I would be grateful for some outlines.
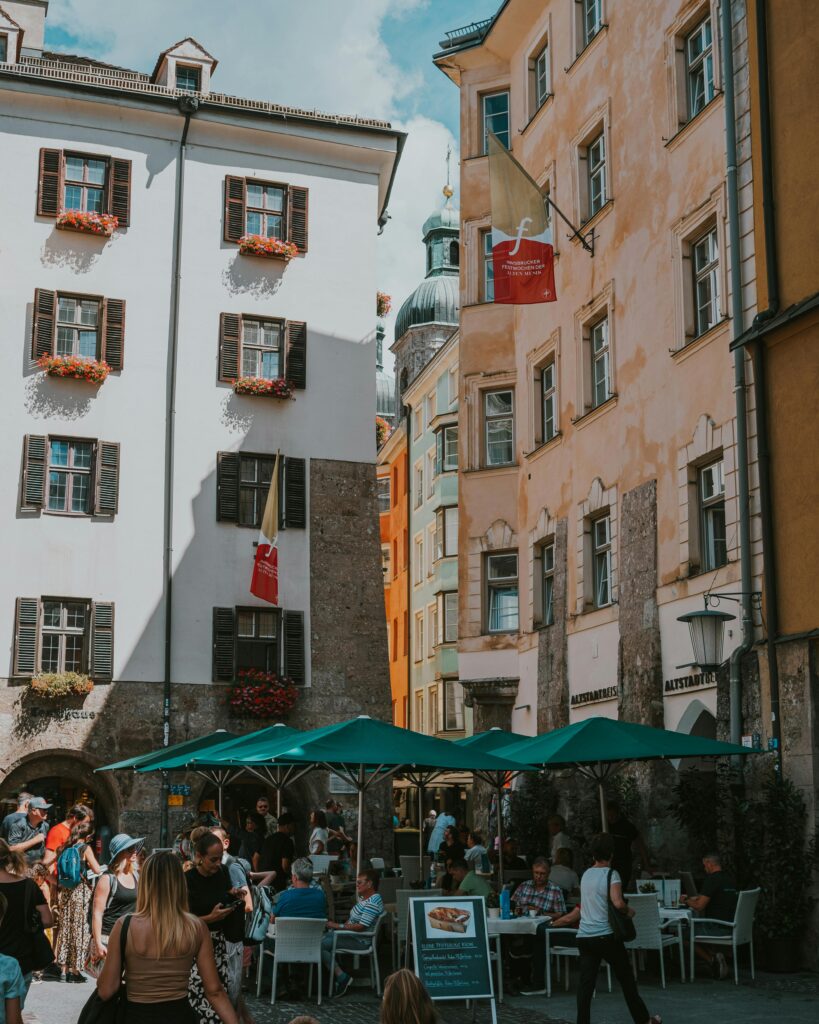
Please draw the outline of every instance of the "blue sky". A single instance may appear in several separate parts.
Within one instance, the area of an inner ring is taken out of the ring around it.
[[[441,203],[447,146],[458,155],[459,91],[430,61],[446,31],[492,15],[499,0],[277,0],[50,0],[45,44],[52,49],[81,54],[146,72],[152,69],[159,52],[186,36],[192,36],[219,60],[212,88],[234,95],[264,99],[304,108],[386,118],[409,134],[390,205],[391,221],[378,242],[378,287],[394,297],[394,311],[424,276],[424,255],[419,229],[429,213]],[[457,165],[453,165],[453,184],[457,187]]]

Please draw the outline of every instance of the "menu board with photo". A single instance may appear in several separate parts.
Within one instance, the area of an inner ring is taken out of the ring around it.
[[[433,1000],[472,999],[491,999],[493,1022],[496,1018],[493,982],[487,933],[485,904],[482,897],[447,897],[410,898],[410,918],[415,959],[415,972]]]

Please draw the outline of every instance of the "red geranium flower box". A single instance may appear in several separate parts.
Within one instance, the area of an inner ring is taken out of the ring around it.
[[[263,719],[278,719],[284,717],[295,705],[298,695],[298,688],[290,678],[280,676],[276,673],[255,669],[239,669],[237,673],[237,681],[231,688],[227,697],[227,703],[233,714],[242,717],[249,717]]]
[[[76,379],[95,384],[101,384],[105,381],[111,370],[110,364],[102,360],[86,359],[75,356],[54,356],[46,354],[37,359],[38,366],[47,374],[51,376]]]
[[[299,251],[295,243],[290,242],[255,234],[246,234],[239,239],[239,250],[241,254],[259,256],[269,258],[280,259],[287,262],[298,255]]]
[[[233,381],[233,389],[236,394],[247,395],[263,395],[283,399],[293,398],[293,388],[290,382],[284,378],[269,379],[256,377],[241,377]]]
[[[110,237],[118,226],[118,219],[115,215],[74,210],[64,210],[57,215],[56,227],[61,230],[70,230],[93,234],[105,237]]]

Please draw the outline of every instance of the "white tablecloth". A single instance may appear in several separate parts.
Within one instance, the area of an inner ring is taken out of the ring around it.
[[[506,919],[487,917],[487,930],[489,935],[535,935],[539,924],[550,919],[545,916],[532,917],[528,916]]]

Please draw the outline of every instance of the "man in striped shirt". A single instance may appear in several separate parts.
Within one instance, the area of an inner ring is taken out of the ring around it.
[[[355,933],[369,931],[374,927],[380,915],[384,913],[384,905],[381,897],[378,893],[379,875],[375,870],[367,869],[358,874],[356,881],[357,903],[351,910],[347,923],[341,924],[329,920],[327,927],[331,931],[340,930],[346,933],[336,939],[336,950],[347,950],[352,951],[365,948],[370,944],[371,939],[357,938]],[[334,996],[340,996],[346,993],[352,984],[352,977],[341,969],[336,962],[334,967],[335,981]],[[328,933],[322,941],[322,962],[329,970],[332,959],[333,935]]]

